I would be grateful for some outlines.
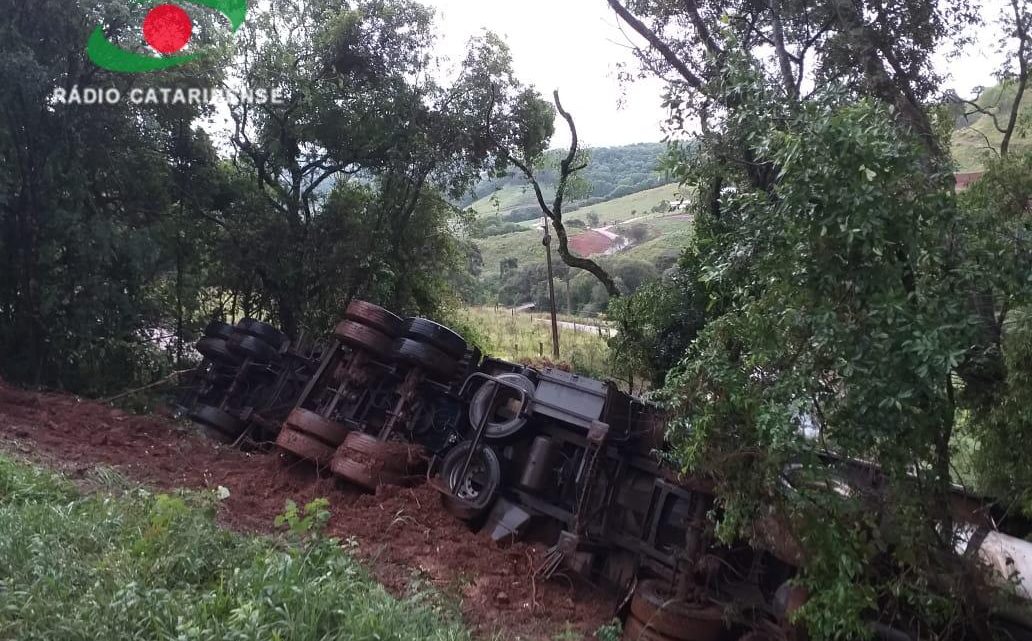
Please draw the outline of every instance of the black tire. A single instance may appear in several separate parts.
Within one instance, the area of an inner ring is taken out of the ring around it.
[[[335,475],[355,485],[374,491],[381,485],[404,485],[407,479],[397,472],[352,459],[345,454],[338,451],[330,463],[330,471]]]
[[[393,344],[393,352],[395,360],[422,369],[433,378],[446,380],[451,377],[457,366],[457,361],[434,347],[408,338],[400,338]]]
[[[316,413],[302,408],[297,408],[289,415],[285,422],[285,426],[294,430],[313,436],[334,447],[339,446],[348,436],[350,432],[349,427],[326,418]]]
[[[298,432],[286,426],[277,437],[276,444],[279,448],[300,458],[313,462],[322,467],[327,466],[333,458],[335,449],[319,440],[302,432]]]
[[[364,350],[381,359],[389,357],[392,352],[392,339],[378,330],[351,320],[346,320],[339,323],[334,330],[334,336],[343,343],[355,349]]]
[[[493,440],[500,440],[509,438],[517,434],[525,427],[528,419],[524,416],[517,415],[503,420],[490,420],[495,417],[490,417],[484,433],[485,438]],[[471,425],[474,429],[478,426],[485,413],[490,411],[489,405],[493,391],[497,384],[488,380],[476,392],[469,405],[469,417]],[[516,385],[528,393],[527,395],[532,401],[536,387],[532,381],[523,375],[509,373],[500,375],[496,378]],[[507,407],[508,402],[517,403],[519,398],[515,391],[505,386],[501,386],[495,399],[496,412],[502,408]]]
[[[232,415],[216,407],[208,405],[198,405],[188,414],[191,420],[218,432],[231,442],[235,441],[243,432],[246,427],[245,423]]]
[[[234,330],[232,326],[222,321],[213,319],[209,322],[204,331],[204,336],[212,338],[220,338],[227,341],[233,334]]]
[[[467,347],[466,341],[459,335],[447,327],[423,318],[410,318],[405,320],[404,335],[409,338],[431,345],[455,360],[461,360],[465,355]]]
[[[692,638],[701,641],[717,641],[721,636],[724,628],[721,610],[715,606],[677,601],[672,587],[665,583],[654,579],[646,579],[638,583],[630,605],[631,615],[642,623],[644,628],[656,634],[675,639],[682,638],[685,630],[693,630]]]
[[[195,345],[196,349],[201,355],[210,360],[221,364],[230,365],[240,364],[241,358],[229,350],[226,340],[220,338],[204,337]]]
[[[355,452],[364,457],[381,461],[384,469],[407,475],[416,474],[425,472],[426,464],[430,457],[429,452],[423,447],[416,444],[396,442],[384,442],[368,434],[357,432],[351,432],[343,443],[343,452]]]
[[[456,500],[470,509],[469,514],[471,518],[488,510],[496,498],[502,479],[501,466],[496,453],[490,447],[480,446],[471,463],[466,482],[455,490],[448,499],[452,501]],[[472,443],[466,442],[455,447],[447,454],[442,463],[440,476],[450,491],[455,486]]]
[[[249,318],[245,318],[237,323],[236,328],[239,332],[261,339],[278,352],[288,340],[286,335],[272,325]]]
[[[345,312],[345,319],[353,321],[372,328],[394,339],[402,335],[404,323],[400,317],[381,307],[361,300],[353,300]]]
[[[343,447],[348,450],[356,452],[365,456],[384,461],[385,463],[389,463],[392,455],[392,451],[386,442],[382,441],[371,435],[360,432],[351,432],[343,443]]]
[[[263,340],[250,335],[237,333],[227,343],[229,350],[243,358],[249,358],[257,362],[264,363],[272,362],[278,360],[279,356],[279,352]]]

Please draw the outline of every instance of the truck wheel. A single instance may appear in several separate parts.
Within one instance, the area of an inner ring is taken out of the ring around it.
[[[392,339],[378,330],[351,320],[346,320],[339,323],[334,330],[334,336],[343,343],[353,348],[366,351],[378,358],[386,358],[391,354],[392,346]]]
[[[296,431],[288,427],[283,428],[275,441],[279,448],[303,459],[311,461],[320,466],[327,466],[333,457],[334,448],[323,443],[317,439],[304,433]]]
[[[199,340],[195,347],[201,355],[210,360],[221,364],[230,365],[235,365],[240,363],[241,359],[229,350],[226,339],[218,338],[206,337]]]
[[[724,627],[720,609],[713,606],[685,602],[676,600],[673,590],[665,583],[657,580],[647,579],[639,582],[632,599],[630,608],[632,615],[650,631],[674,639],[689,639],[693,641],[716,641],[721,637]]]
[[[350,430],[344,425],[328,419],[314,412],[299,407],[291,413],[285,422],[285,426],[317,438],[329,445],[337,447],[348,437]]]
[[[448,379],[454,372],[457,364],[455,359],[449,357],[441,351],[430,345],[418,342],[412,339],[402,338],[396,341],[393,346],[394,358],[401,362],[421,369],[435,379],[444,380]]]
[[[361,300],[353,300],[345,311],[345,319],[353,321],[372,328],[393,339],[399,337],[403,330],[403,322],[400,317],[381,307]]]
[[[466,481],[453,491],[454,498],[448,497],[449,501],[457,500],[461,507],[469,508],[470,519],[488,510],[496,497],[502,478],[500,462],[495,452],[490,448],[481,446],[471,461]],[[469,441],[457,446],[450,451],[442,462],[441,477],[450,489],[455,487],[460,475],[467,455],[472,445]]]
[[[493,408],[489,407],[493,391],[498,385],[491,381],[486,381],[476,392],[469,405],[469,418],[473,429],[478,426],[485,413],[490,413],[485,431],[485,437],[492,440],[501,440],[514,436],[527,424],[527,417],[518,415],[519,403],[519,395],[509,387],[501,386],[496,396]],[[532,400],[536,387],[532,381],[523,375],[510,373],[497,376],[498,379],[515,385],[527,392],[528,397]]]
[[[419,318],[410,318],[405,321],[404,332],[405,336],[414,340],[431,345],[453,359],[460,360],[464,357],[467,347],[466,341],[451,329],[427,319]]]
[[[212,338],[219,338],[227,341],[232,335],[234,331],[232,326],[222,321],[213,319],[208,324],[203,332],[204,336]]]
[[[365,457],[382,462],[385,468],[395,471],[407,476],[425,473],[426,463],[430,457],[428,451],[423,447],[416,444],[397,442],[384,442],[368,434],[357,432],[352,432],[343,443],[343,448],[348,451],[355,452]]]
[[[288,339],[286,335],[272,325],[249,318],[245,318],[238,322],[236,327],[239,332],[261,339],[277,351],[281,349],[283,345]]]
[[[244,431],[246,424],[242,421],[221,409],[210,405],[199,405],[192,410],[188,416],[191,420],[210,429],[206,433],[220,441],[231,443],[235,442]]]
[[[228,348],[234,353],[243,358],[249,358],[260,363],[268,363],[276,361],[279,357],[279,353],[265,341],[251,335],[237,333],[227,343]]]

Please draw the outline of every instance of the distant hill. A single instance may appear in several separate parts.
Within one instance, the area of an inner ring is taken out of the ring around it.
[[[976,113],[966,116],[966,112],[972,109],[968,106],[958,102],[947,105],[954,119],[955,129],[952,140],[952,150],[960,171],[971,171],[983,169],[987,152],[987,141],[997,149],[1003,136],[995,127],[991,115]],[[1002,126],[1007,121],[1016,90],[1013,86],[1005,88],[998,85],[985,90],[978,101],[978,105],[991,111]],[[1015,152],[1032,150],[1032,138],[1027,136],[1021,137],[1017,131],[1011,141],[1011,151]],[[1026,91],[1022,101],[1020,118],[1032,118],[1032,91]]]
[[[570,243],[583,249],[614,270],[647,263],[659,273],[672,266],[693,235],[692,221],[682,202],[686,195],[657,170],[665,149],[664,144],[642,144],[592,150],[591,162],[584,175],[590,185],[590,197],[567,205],[564,217],[571,240],[581,234],[581,242]],[[541,214],[532,191],[520,175],[480,182],[471,196],[459,205],[476,210],[481,233],[475,240],[484,261],[482,280],[518,302],[535,299],[529,283],[540,278],[538,273],[544,260],[540,226]],[[986,156],[986,140],[997,148],[1002,138],[987,114],[967,114],[962,102],[945,105],[956,122],[951,146],[960,171],[982,170]],[[995,87],[984,91],[979,103],[993,110],[1002,123],[1006,119],[1014,90]],[[1016,134],[1011,143],[1013,151],[1032,151],[1032,139]],[[551,197],[556,175],[544,171],[539,177],[547,197]],[[1032,92],[1023,99],[1023,116],[1032,119]],[[581,312],[597,311],[604,306],[593,299]],[[592,282],[583,273],[576,278]],[[526,279],[521,273],[537,275]]]
[[[568,210],[587,205],[593,205],[664,185],[670,181],[659,172],[658,166],[667,146],[662,143],[641,143],[627,146],[594,148],[590,149],[590,164],[579,175],[588,184],[588,196],[579,203],[570,203]],[[475,209],[481,216],[496,215],[510,222],[520,222],[540,216],[534,195],[521,173],[483,181],[474,188],[471,194],[457,204]],[[540,170],[538,180],[549,196],[554,189],[558,178],[556,170]],[[548,153],[555,155],[561,153],[557,150]]]
[[[677,184],[668,184],[566,213],[565,219],[570,237],[587,232],[588,222],[598,216],[598,227],[611,228],[614,233],[621,233],[620,225],[641,224],[645,229],[645,236],[640,243],[633,244],[616,255],[669,265],[679,253],[691,231],[691,222],[683,213],[683,197]],[[539,218],[522,224],[525,230],[475,240],[484,261],[484,277],[499,274],[501,260],[516,258],[518,266],[526,266],[544,261]]]

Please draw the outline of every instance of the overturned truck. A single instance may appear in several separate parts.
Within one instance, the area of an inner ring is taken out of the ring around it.
[[[245,447],[276,447],[291,458],[306,460],[347,482],[371,490],[382,484],[432,483],[448,512],[499,542],[527,537],[550,546],[536,571],[545,578],[564,568],[627,596],[622,605],[625,639],[657,641],[803,638],[789,620],[808,596],[791,582],[805,554],[773,520],[756,542],[731,546],[716,543],[707,524],[714,497],[707,480],[682,477],[662,463],[664,420],[658,409],[619,390],[614,384],[555,369],[530,367],[486,357],[450,329],[424,318],[403,319],[377,305],[355,300],[329,338],[311,343],[292,341],[275,327],[248,318],[231,325],[212,320],[196,348],[203,357],[183,402],[190,415],[212,438]],[[1032,546],[1002,531],[983,501],[957,490],[956,508],[989,563],[999,565],[1003,581],[1032,571]],[[846,483],[875,484],[877,468],[848,461],[834,461]],[[1013,638],[1032,639],[1032,625],[1020,609],[998,622]],[[871,634],[886,639],[910,639],[904,631],[872,622]],[[1017,587],[1026,600],[1031,596],[1019,577]]]

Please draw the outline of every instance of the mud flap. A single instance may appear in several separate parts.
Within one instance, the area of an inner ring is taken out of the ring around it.
[[[499,498],[489,514],[482,531],[487,533],[493,541],[500,543],[516,541],[522,536],[530,522],[532,516],[521,507],[503,498]]]

